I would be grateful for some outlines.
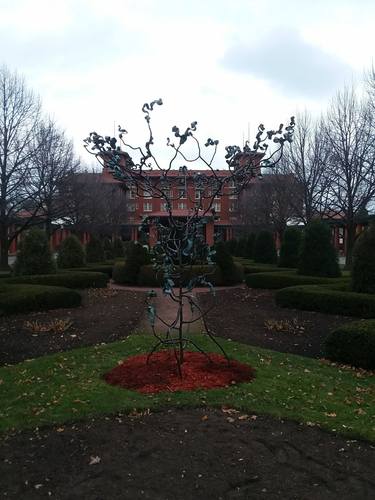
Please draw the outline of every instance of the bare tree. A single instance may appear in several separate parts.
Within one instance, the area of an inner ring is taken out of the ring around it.
[[[288,172],[292,174],[296,183],[299,187],[297,191],[292,194],[291,201],[296,216],[302,223],[306,224],[316,217],[321,217],[326,214],[328,209],[331,178],[331,173],[328,167],[329,148],[324,136],[322,120],[314,121],[309,114],[307,112],[297,115],[294,137],[293,141],[288,149],[278,168],[284,173]]]
[[[67,208],[64,192],[65,181],[69,180],[73,174],[77,172],[79,165],[79,160],[75,157],[72,142],[66,139],[64,132],[60,131],[52,120],[50,119],[38,124],[31,148],[34,153],[32,159],[34,169],[31,182],[27,187],[34,206],[38,207],[38,217],[43,221],[48,236],[51,236],[52,230],[52,223],[66,214]]]
[[[65,186],[63,190],[65,202],[65,213],[64,220],[78,230],[90,231],[91,233],[111,236],[113,235],[120,236],[123,225],[127,223],[128,207],[128,200],[125,192],[117,182],[104,182],[101,174],[86,171],[74,174],[68,177],[65,182]]]
[[[350,267],[352,260],[352,253],[356,235],[356,219],[374,198],[375,192],[375,117],[374,110],[367,99],[359,100],[353,88],[338,92],[332,103],[325,120],[325,136],[329,150],[329,167],[332,174],[330,187],[331,193],[330,200],[331,208],[343,217],[347,228],[346,265]]]
[[[37,211],[38,207],[34,207],[26,218],[21,216],[21,211],[30,200],[30,193],[27,187],[33,174],[32,169],[32,161],[35,154],[34,145],[34,131],[38,126],[40,119],[40,102],[38,97],[31,91],[27,89],[23,78],[16,73],[11,73],[4,65],[0,70],[0,264],[1,268],[8,268],[8,251],[10,243],[31,222]]]
[[[240,207],[241,223],[247,227],[248,231],[258,231],[266,229],[278,233],[281,238],[289,221],[296,218],[298,214],[296,211],[296,199],[300,194],[300,188],[293,175],[289,173],[283,173],[282,169],[280,172],[264,175],[261,180],[249,185],[245,191],[241,194],[240,203]]]

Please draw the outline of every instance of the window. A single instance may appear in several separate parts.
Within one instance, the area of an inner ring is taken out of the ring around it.
[[[202,198],[203,190],[202,188],[196,188],[195,193],[195,198],[196,200],[200,200]]]
[[[143,193],[143,197],[148,199],[152,198],[152,196],[150,192],[146,190],[144,190]]]
[[[232,202],[231,204],[230,202],[229,208],[229,212],[236,212],[238,210],[237,205],[237,203]]]
[[[343,245],[344,243],[344,227],[339,227],[338,229],[338,233],[339,245]]]
[[[177,207],[179,210],[183,210],[187,209],[187,204],[185,202],[181,202],[177,204]]]
[[[130,188],[129,193],[129,199],[135,199],[137,195],[136,196],[136,192],[135,188]]]
[[[160,210],[166,212],[168,211],[168,204],[165,202],[161,202],[160,206]]]
[[[152,202],[145,202],[143,205],[143,211],[148,212],[152,211]]]
[[[185,188],[179,188],[178,191],[178,197],[181,199],[186,199],[186,192]]]
[[[127,206],[127,210],[130,212],[135,212],[136,208],[134,203],[128,203]]]
[[[214,202],[212,206],[212,207],[215,211],[216,212],[221,212],[221,204],[217,202]]]

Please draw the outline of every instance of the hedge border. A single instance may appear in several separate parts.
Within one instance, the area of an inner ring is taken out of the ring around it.
[[[30,284],[35,285],[58,286],[75,289],[94,288],[105,288],[109,279],[107,274],[95,272],[82,272],[70,271],[61,273],[53,274],[25,276],[18,276],[2,280],[2,283],[7,284]]]
[[[251,288],[270,289],[281,289],[287,287],[303,285],[331,285],[333,286],[343,284],[348,284],[350,280],[343,278],[332,278],[309,276],[299,275],[290,271],[288,272],[272,272],[249,274],[245,275],[245,282],[247,286]]]

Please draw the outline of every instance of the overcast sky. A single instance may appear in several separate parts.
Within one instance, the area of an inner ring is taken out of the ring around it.
[[[23,74],[28,84],[40,94],[45,109],[74,140],[77,152],[85,158],[82,141],[92,129],[103,134],[113,134],[114,125],[120,124],[129,131],[128,140],[137,143],[144,140],[144,120],[140,110],[143,103],[161,97],[165,104],[156,111],[154,124],[155,134],[163,143],[173,125],[184,127],[194,120],[198,121],[199,135],[204,141],[208,136],[219,139],[221,145],[241,144],[249,129],[253,140],[258,123],[264,122],[267,128],[275,128],[298,111],[308,110],[317,114],[324,111],[335,92],[346,84],[362,81],[364,71],[373,64],[375,0],[261,0],[105,0],[0,0],[0,46],[2,62]],[[221,149],[218,166],[224,163]]]

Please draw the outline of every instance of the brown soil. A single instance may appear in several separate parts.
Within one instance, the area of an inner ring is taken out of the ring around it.
[[[287,353],[291,353],[311,357],[324,357],[323,342],[331,330],[353,320],[353,318],[297,310],[278,307],[274,301],[274,292],[267,290],[257,290],[240,287],[236,288],[217,291],[215,297],[210,293],[200,294],[199,299],[205,310],[213,306],[215,307],[208,313],[208,324],[210,328],[217,336],[252,345]]]
[[[59,309],[43,312],[5,317],[0,319],[0,365],[16,363],[24,360],[74,348],[92,345],[103,342],[108,343],[128,336],[138,324],[144,313],[145,301],[145,292],[104,289],[92,289],[84,292],[83,304],[80,308]],[[71,321],[73,325],[64,332],[45,331],[38,333],[33,332],[27,327],[26,322],[37,322],[41,325],[49,324],[57,320]]]
[[[0,444],[0,473],[3,498],[24,499],[54,498],[72,500],[153,499],[173,500],[194,499],[314,499],[366,500],[375,498],[375,448],[364,442],[349,440],[327,433],[322,430],[264,416],[244,415],[230,410],[190,409],[130,417],[120,416],[56,428],[24,433],[6,438]]]

